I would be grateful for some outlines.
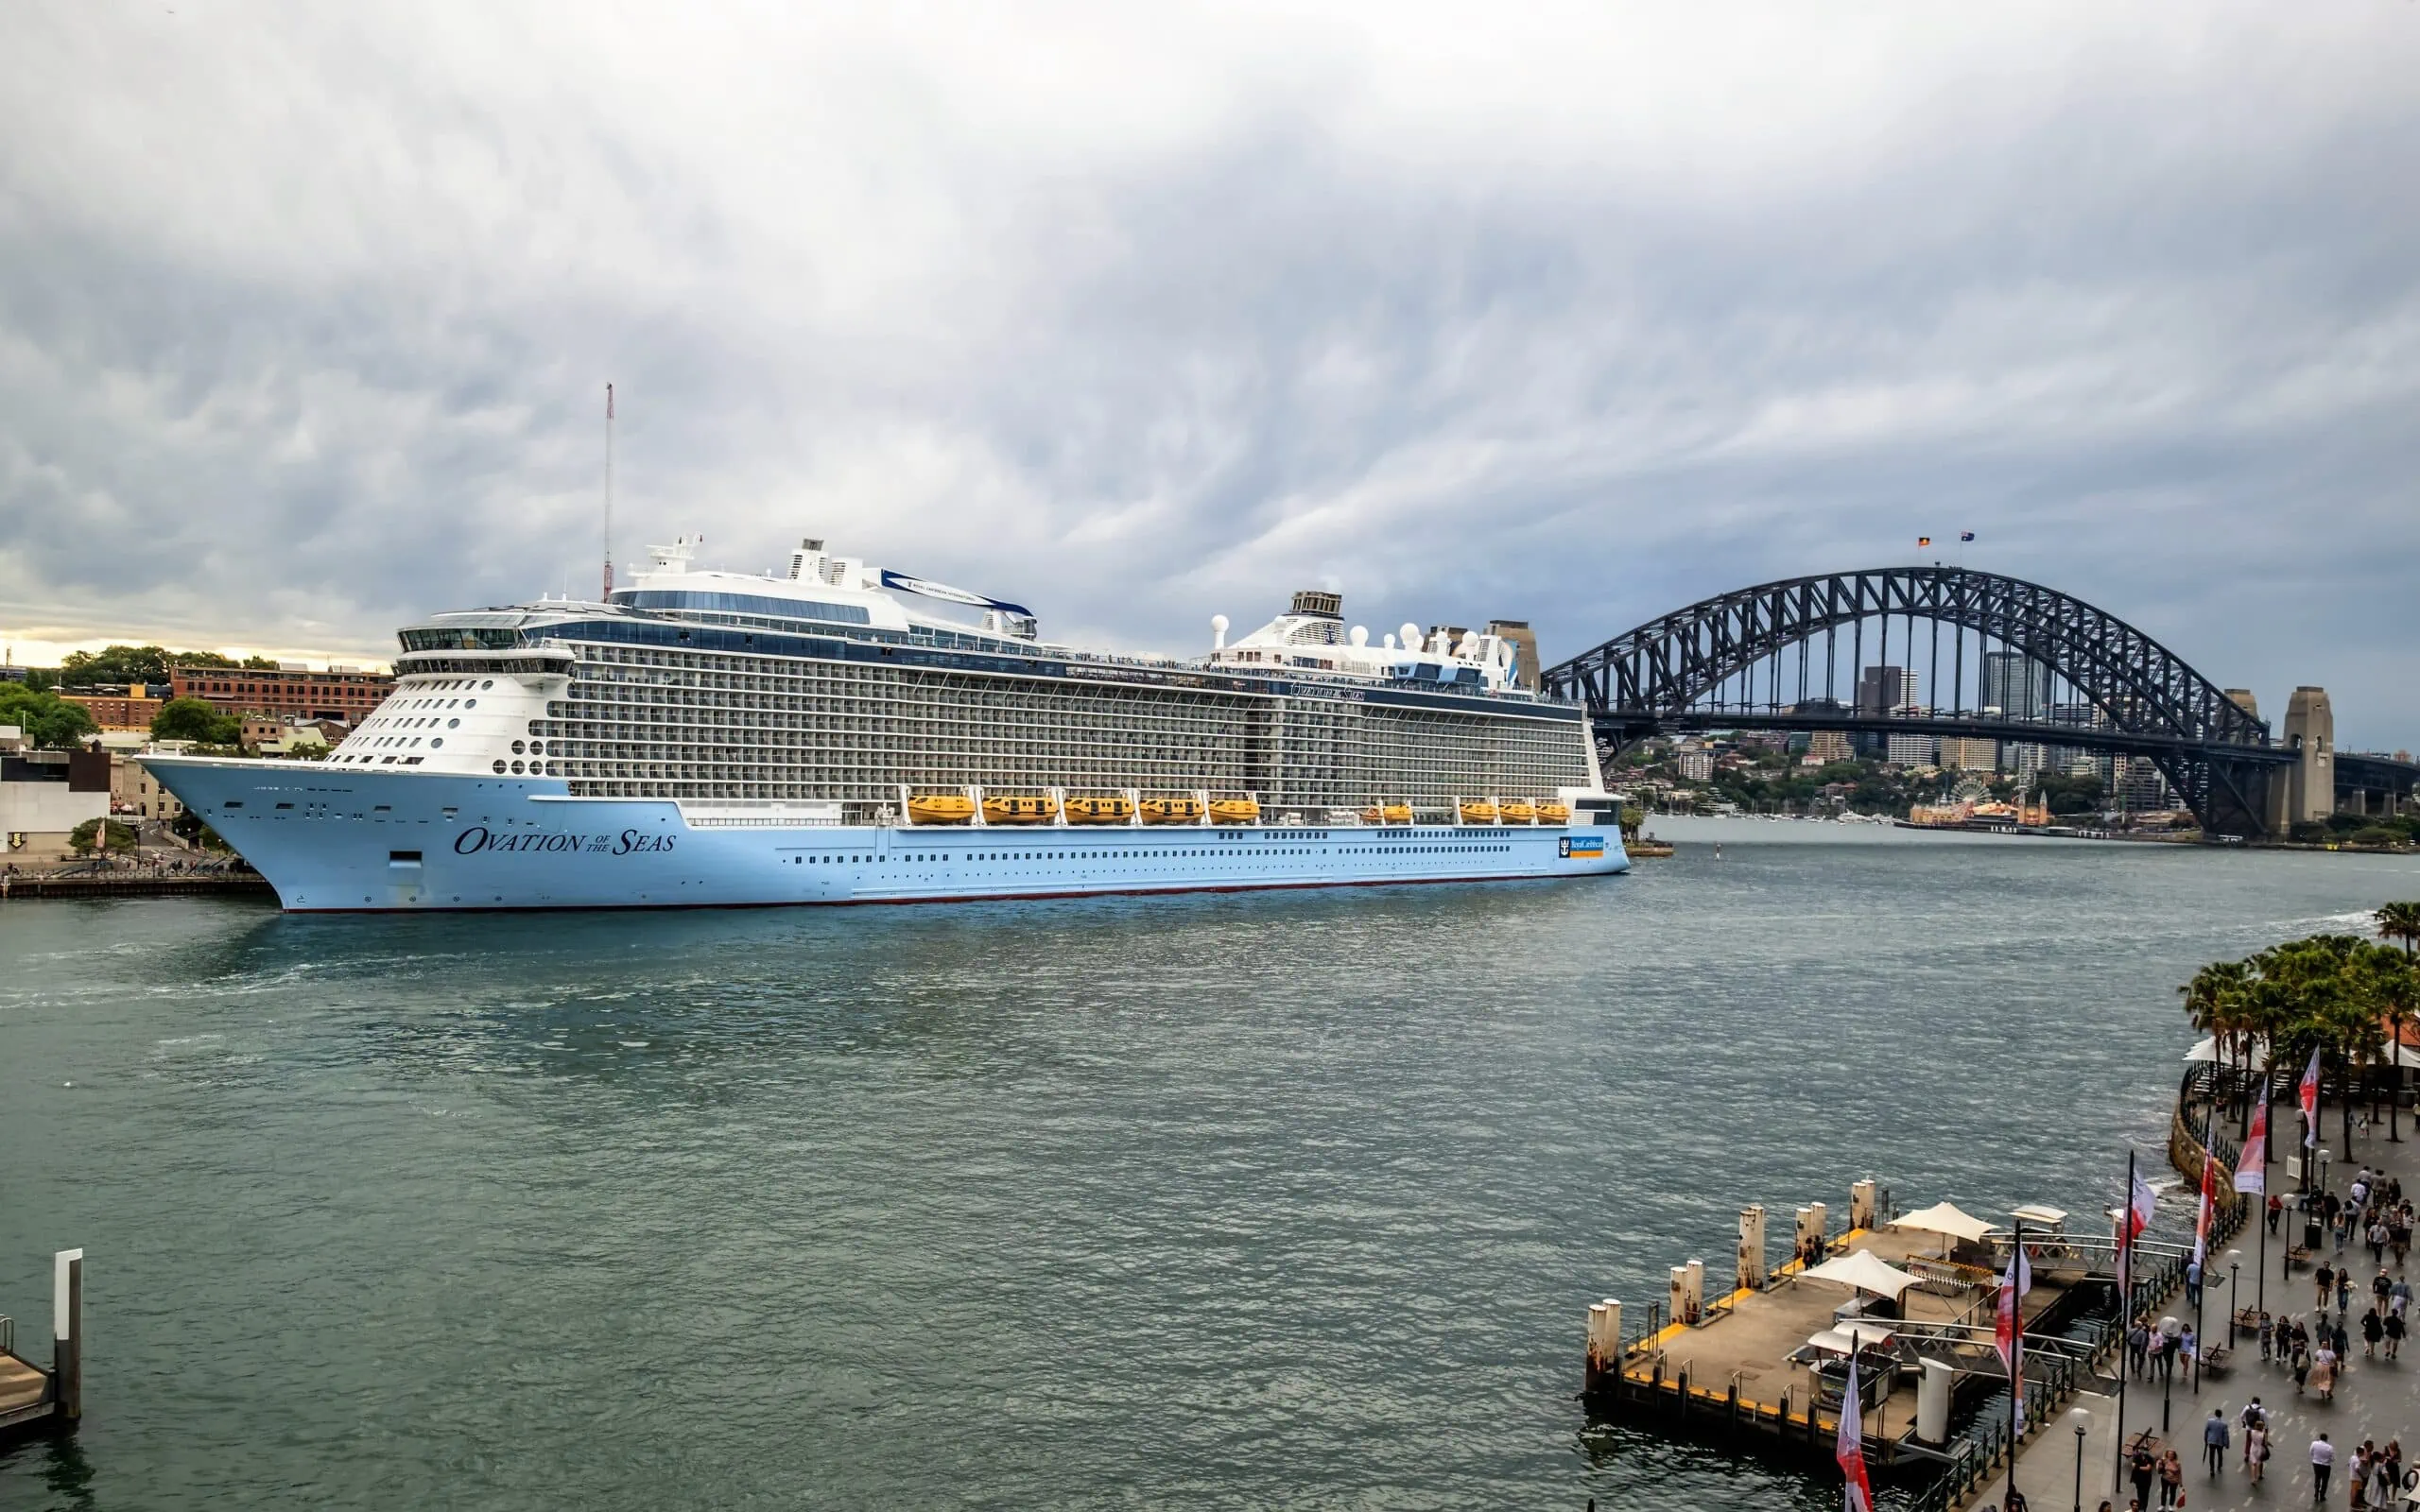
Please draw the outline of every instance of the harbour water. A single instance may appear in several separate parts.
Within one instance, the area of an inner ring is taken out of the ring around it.
[[[51,1249],[87,1248],[89,1332],[83,1432],[0,1454],[0,1507],[1189,1505],[1835,1507],[1836,1486],[1582,1424],[1575,1396],[1586,1301],[1657,1297],[1665,1265],[1697,1254],[1723,1276],[1738,1205],[1844,1199],[1850,1176],[1994,1213],[2031,1198],[2083,1211],[2109,1194],[2128,1138],[2154,1158],[2187,1041],[2174,988],[2197,965],[2420,894],[2420,863],[2035,842],[1760,844],[1751,833],[1603,882],[907,908],[624,915],[286,918],[253,902],[187,900],[0,906],[0,1305],[39,1354]]]

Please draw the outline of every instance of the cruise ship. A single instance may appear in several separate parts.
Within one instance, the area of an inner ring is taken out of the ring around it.
[[[1047,644],[1027,608],[837,556],[811,538],[766,575],[699,568],[690,543],[650,549],[650,567],[596,603],[562,600],[437,614],[402,628],[393,694],[321,763],[147,755],[152,773],[266,877],[289,911],[735,906],[922,902],[1307,886],[1585,878],[1629,868],[1583,711],[1525,688],[1520,647],[1509,637],[1406,624],[1378,637],[1345,624],[1338,593],[1299,592],[1286,613],[1232,642],[1221,615],[1199,657],[1126,656]]]

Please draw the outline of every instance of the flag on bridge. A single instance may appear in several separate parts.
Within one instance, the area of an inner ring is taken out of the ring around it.
[[[2319,1050],[2314,1048],[2309,1063],[2298,1086],[2298,1099],[2306,1125],[2306,1148],[2316,1146],[2318,1111],[2321,1077]]]
[[[1971,531],[1962,532],[1959,539],[1962,542],[1973,542],[1976,539],[1976,534]]]
[[[1872,1512],[1871,1487],[1862,1455],[1861,1404],[1856,1357],[1852,1351],[1837,1433],[1835,1453],[1844,1476],[1844,1503],[1846,1512]]]
[[[2248,1134],[2233,1180],[2234,1189],[2239,1193],[2260,1194],[2265,1192],[2265,1177],[2267,1121],[2267,1093],[2264,1087],[2263,1095],[2254,1106]]]
[[[1920,536],[1917,540],[1917,543],[1919,547],[1928,547],[1931,543],[1931,538],[1927,536]]]

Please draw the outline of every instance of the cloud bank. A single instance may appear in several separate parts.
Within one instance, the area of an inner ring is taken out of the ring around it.
[[[2419,10],[1900,9],[1366,7],[719,8],[716,9],[179,4],[34,7],[1,57],[0,627],[55,641],[126,637],[384,653],[395,624],[425,611],[595,585],[605,381],[617,384],[619,555],[685,531],[731,566],[762,566],[803,533],[904,569],[1031,603],[1056,637],[1195,648],[1215,610],[1253,624],[1296,586],[1334,585],[1365,623],[1530,617],[1551,659],[1705,594],[1780,576],[1915,559],[1915,537],[1979,533],[1968,562],[2054,584],[2126,617],[2273,711],[2296,682],[2328,685],[2347,745],[2420,746],[2411,577],[2420,554]]]

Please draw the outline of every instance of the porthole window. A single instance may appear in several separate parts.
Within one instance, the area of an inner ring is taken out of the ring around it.
[[[538,741],[530,741],[528,749],[532,755],[541,755],[544,753],[544,748],[543,743]]]
[[[516,755],[523,754],[527,748],[525,743],[520,740],[516,740],[511,743],[510,750]]]
[[[493,679],[485,679],[480,684],[481,691],[486,691],[493,688]]]
[[[492,765],[495,774],[504,774],[508,768],[506,761],[502,759],[496,759]]]
[[[463,707],[467,710],[475,707],[476,699],[474,697],[463,699]]]
[[[443,741],[443,737],[440,736],[430,738],[430,746],[432,749],[441,747]]]
[[[542,762],[532,762],[530,765],[530,772],[534,775],[545,775],[546,770],[545,764]]]
[[[510,769],[515,775],[520,774],[525,770],[524,763],[519,761],[515,761],[510,764]]]
[[[447,721],[447,728],[450,729],[458,728],[460,720],[457,717],[451,718]]]

